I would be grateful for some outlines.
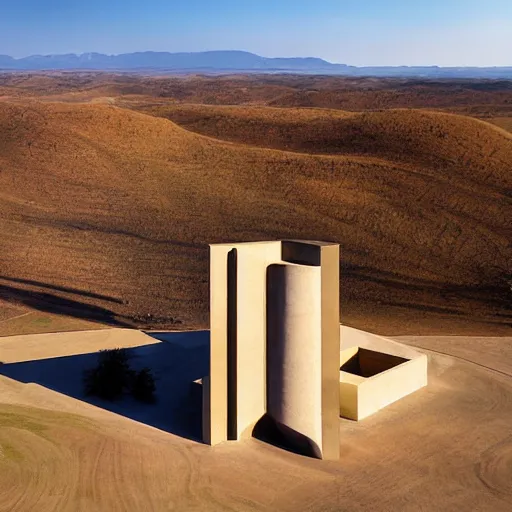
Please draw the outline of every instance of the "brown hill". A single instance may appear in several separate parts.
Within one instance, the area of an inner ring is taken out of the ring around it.
[[[182,105],[169,105],[147,108],[148,113],[167,118],[192,131],[224,140],[283,150],[298,151],[310,154],[345,154],[384,158],[392,161],[437,167],[463,174],[464,179],[472,180],[475,172],[486,172],[491,182],[495,182],[500,191],[509,190],[512,179],[510,172],[510,136],[492,129],[486,124],[467,117],[434,112],[410,110],[392,110],[358,113],[321,109],[283,109],[277,108]]]
[[[120,323],[188,327],[206,325],[208,317],[208,242],[278,238],[312,238],[338,241],[342,249],[342,318],[345,323],[394,334],[426,332],[495,332],[508,329],[511,321],[510,297],[511,261],[510,241],[512,140],[507,133],[482,122],[451,115],[398,111],[349,115],[324,111],[214,111],[220,121],[204,122],[204,111],[182,110],[189,127],[222,138],[278,148],[268,149],[221,141],[187,131],[166,120],[109,106],[73,104],[1,104],[0,109],[0,234],[2,238],[0,296],[4,303]],[[285,151],[281,148],[320,153],[316,155]]]
[[[490,122],[502,128],[511,133],[512,133],[512,117],[497,117],[493,118],[490,118],[489,121]]]
[[[351,88],[347,90],[340,90],[333,85],[328,88],[310,89],[306,88],[285,93],[268,101],[269,106],[293,108],[301,107],[343,109],[358,111],[372,109],[405,108],[429,108],[453,110],[458,109],[467,109],[476,105],[481,108],[501,108],[509,104],[512,93],[510,85],[500,90],[490,88],[486,90],[484,83],[481,88],[473,88],[471,83],[462,84],[430,81],[422,83],[417,81],[382,80],[381,86],[375,87],[371,85],[355,90]]]
[[[420,108],[458,110],[479,116],[509,110],[512,103],[512,80],[470,80],[339,77],[306,75],[241,75],[207,76],[196,75],[176,76],[150,76],[84,71],[80,72],[40,72],[0,73],[0,87],[4,86],[14,95],[45,97],[73,101],[80,97],[84,100],[100,96],[123,97],[127,95],[138,95],[141,101],[171,101],[218,105],[255,104],[285,107],[308,107],[342,109],[354,111],[390,108]]]

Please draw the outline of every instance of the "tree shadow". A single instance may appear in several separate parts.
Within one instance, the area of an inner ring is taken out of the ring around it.
[[[70,356],[0,365],[0,375],[25,383],[36,383],[49,389],[156,428],[192,440],[201,441],[202,399],[192,382],[209,374],[209,330],[184,333],[166,333],[148,334],[160,342],[126,349],[130,359],[130,366],[137,371],[145,367],[150,368],[155,378],[156,390],[156,402],[152,404],[141,403],[130,397],[112,402],[85,395],[83,387],[83,371],[97,365],[98,352]]]

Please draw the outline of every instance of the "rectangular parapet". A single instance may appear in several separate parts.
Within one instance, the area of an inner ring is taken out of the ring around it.
[[[417,353],[413,355],[409,353],[410,359],[400,356],[353,346],[341,352],[340,357],[340,375],[339,379],[340,393],[340,415],[353,420],[361,420],[373,414],[387,406],[427,385],[427,355]]]

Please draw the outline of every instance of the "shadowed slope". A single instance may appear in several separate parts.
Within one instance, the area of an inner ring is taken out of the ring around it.
[[[206,134],[263,145],[284,147],[283,140],[309,146],[290,149],[338,155],[308,155],[222,142],[187,131],[166,120],[108,106],[34,103],[26,106],[0,103],[0,232],[5,249],[0,254],[4,291],[0,299],[14,303],[29,292],[37,299],[52,286],[52,294],[102,308],[119,321],[138,324],[206,326],[208,305],[208,242],[288,238],[326,239],[342,244],[342,321],[373,330],[392,333],[471,331],[479,321],[486,324],[480,329],[505,328],[510,322],[510,203],[505,194],[510,188],[511,139],[489,125],[456,116],[399,111],[356,115],[319,111],[268,113],[227,111],[236,121],[233,129],[223,121],[220,131]],[[37,300],[31,300],[28,307],[38,309]]]

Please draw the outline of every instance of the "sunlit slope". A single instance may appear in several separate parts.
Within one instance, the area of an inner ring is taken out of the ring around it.
[[[512,133],[512,117],[497,117],[493,118],[490,118],[489,121],[490,122],[502,128],[511,133]]]
[[[403,109],[357,113],[323,109],[290,109],[258,107],[227,107],[187,105],[172,105],[161,107],[148,107],[149,113],[167,118],[192,131],[221,139],[264,147],[318,154],[346,154],[385,158],[391,161],[413,163],[417,165],[448,169],[471,180],[475,172],[485,175],[500,187],[509,187],[512,182],[512,136],[486,123],[464,116],[435,112]]]
[[[510,198],[512,139],[487,124],[459,117],[398,111],[355,115],[322,111],[284,111],[267,121],[265,116],[252,110],[226,110],[236,127],[231,130],[230,121],[215,130],[201,129],[209,135],[238,142],[224,142],[188,131],[164,119],[102,105],[50,104],[0,105],[0,234],[2,238],[0,297],[38,309],[58,309],[73,315],[138,324],[194,326],[207,324],[208,300],[208,242],[281,238],[308,238],[338,241],[342,251],[342,312],[345,323],[401,333],[433,325],[432,319],[484,322],[497,326],[510,324]],[[274,146],[278,150],[251,147],[245,144]],[[315,119],[308,141],[305,128]],[[324,153],[310,156],[296,151]]]
[[[471,110],[475,107],[497,107],[501,109],[509,109],[511,90],[510,81],[466,80],[419,80],[381,79],[371,78],[351,80],[334,80],[330,83],[322,76],[314,86],[296,88],[292,91],[286,91],[270,100],[267,106],[293,108],[322,108],[343,109],[357,111],[400,108],[421,108],[458,110],[463,109]]]

